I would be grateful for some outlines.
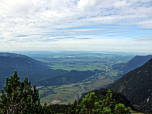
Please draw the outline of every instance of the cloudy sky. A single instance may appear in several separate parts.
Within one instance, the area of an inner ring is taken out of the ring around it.
[[[100,51],[123,52],[147,52],[152,53],[152,0],[0,0],[0,51],[65,51]]]

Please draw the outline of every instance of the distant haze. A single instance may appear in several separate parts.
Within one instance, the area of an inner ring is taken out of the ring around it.
[[[124,55],[128,56],[126,55],[137,56],[143,56],[152,55],[151,53],[145,52],[116,52],[102,51],[3,51],[6,53],[12,53],[26,55],[28,56],[34,54],[40,55],[38,54],[48,56],[49,55],[56,54],[60,54],[60,55],[64,53],[65,54],[71,55],[69,54],[73,55],[71,54],[79,54],[79,55],[87,53],[94,53],[95,56],[96,52],[98,54],[102,54],[100,55],[104,54],[108,54],[112,55],[110,54],[115,55]]]
[[[13,51],[98,51],[121,52],[135,52],[152,53],[152,0],[12,0],[1,0],[0,3],[0,52]]]

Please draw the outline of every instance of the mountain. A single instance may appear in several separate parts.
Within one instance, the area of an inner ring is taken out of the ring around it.
[[[132,59],[126,63],[122,63],[114,64],[112,67],[113,70],[116,70],[123,71],[123,75],[124,74],[130,71],[135,69],[135,68],[139,67],[144,64],[149,60],[152,58],[152,55],[142,56],[138,56],[138,55],[134,57]]]
[[[120,78],[113,83],[106,87],[108,89],[112,89],[122,93],[123,95],[127,97],[130,102],[131,100],[131,102],[136,108],[142,112],[144,112],[146,109],[147,107],[148,111],[148,112],[152,113],[152,102],[151,98],[152,94],[152,58],[143,65],[135,69],[130,71]],[[134,61],[138,59],[133,59]],[[139,58],[138,60],[140,60]]]
[[[71,83],[78,83],[76,82],[81,81],[88,78],[89,77],[96,74],[95,72],[91,71],[87,70],[89,71],[81,71],[71,70],[70,72],[64,73],[57,75],[56,75],[52,77],[46,78],[48,79],[38,80],[34,82],[38,84],[38,86],[41,85],[48,86],[57,85],[61,85]]]
[[[32,85],[36,84],[38,86],[42,86],[43,84],[44,88],[46,86],[59,85],[71,83],[75,83],[79,81],[81,81],[91,76],[96,74],[96,72],[90,71],[81,71],[71,70],[70,72],[65,70],[59,69],[57,70],[49,69],[45,63],[37,61],[27,56],[22,55],[18,54],[10,53],[0,53],[0,75],[1,73],[0,80],[0,88],[4,88],[2,87],[5,86],[6,77],[10,77],[13,73],[14,75],[14,70],[17,70],[19,75],[21,79],[21,81],[23,81],[25,76],[29,78],[31,82],[31,86]]]
[[[0,89],[3,88],[4,85],[6,80],[6,77],[10,77],[13,73],[14,75],[14,70],[17,70],[19,75],[21,79],[21,81],[23,81],[25,76],[26,76],[31,80],[32,84],[35,84],[35,81],[42,79],[44,79],[53,76],[63,73],[66,73],[70,71],[62,70],[63,69],[54,70],[49,68],[46,63],[41,62],[33,59],[29,57],[24,55],[5,52],[0,52]]]
[[[29,57],[24,55],[11,53],[7,52],[6,53],[4,52],[0,52],[0,67],[13,67],[24,70],[25,71],[29,71],[43,69],[47,69],[48,67],[46,63],[39,61],[33,59]]]
[[[149,112],[152,110],[150,110],[151,106],[150,107],[151,99],[150,99],[152,88],[152,76],[152,59],[151,59],[143,65],[138,68],[135,69],[126,74],[115,82],[115,83],[111,84],[106,88],[102,88],[99,90],[95,90],[91,91],[92,92],[94,91],[96,96],[98,96],[97,99],[97,103],[99,100],[103,100],[106,98],[107,90],[111,89],[112,93],[112,97],[117,103],[121,103],[125,104],[125,107],[131,107],[132,109],[133,110],[138,111],[136,110],[145,111],[147,107]],[[60,70],[56,70],[48,69],[47,64],[43,64],[43,62],[40,62],[26,56],[22,55],[17,56],[12,54],[12,57],[10,53],[9,57],[8,55],[1,55],[0,62],[0,84],[2,85],[6,81],[6,77],[10,77],[10,75],[15,74],[11,71],[17,70],[20,77],[24,76],[22,77],[28,76],[29,79],[33,81],[34,84],[39,85],[43,84],[47,85],[47,82],[61,83],[73,82],[81,80],[91,75],[94,75],[94,72],[90,71],[79,71],[73,70],[69,72],[68,71]],[[87,94],[91,92],[90,91],[85,94],[84,93],[83,98]],[[82,99],[79,99],[78,103],[81,103]],[[41,65],[45,65],[42,68]],[[139,104],[142,102],[144,104]],[[9,75],[6,73],[10,73]],[[30,66],[35,66],[33,67]]]

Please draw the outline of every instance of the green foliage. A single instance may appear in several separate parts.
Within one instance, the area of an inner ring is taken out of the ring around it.
[[[68,114],[78,114],[76,113],[82,114],[86,114],[84,113],[91,114],[89,113],[98,114],[123,114],[123,113],[130,114],[131,112],[130,113],[131,108],[129,107],[127,107],[127,110],[124,105],[125,104],[116,104],[115,100],[113,99],[112,101],[112,94],[110,90],[110,88],[107,95],[106,94],[107,98],[108,99],[101,101],[101,99],[98,103],[98,104],[95,105],[95,101],[97,97],[96,97],[94,92],[91,92],[89,97],[88,99],[88,95],[85,95],[85,99],[84,97],[82,102],[84,105],[84,109],[81,109],[79,105],[77,103],[75,99],[74,105],[73,105],[65,112]],[[85,109],[87,110],[84,110]]]
[[[38,80],[38,79],[35,81],[34,82],[40,85],[48,86],[67,84],[67,82],[74,83],[85,79],[93,75],[95,75],[95,72],[89,71],[81,71],[71,70],[71,71],[67,73],[63,73],[58,75],[55,75],[46,79]],[[50,83],[47,83],[48,82]]]
[[[115,81],[116,82],[111,84],[107,87],[105,88],[110,89],[112,89],[117,91],[121,91],[121,93],[127,97],[130,102],[134,105],[136,105],[135,108],[141,112],[144,113],[145,111],[146,110],[151,113],[152,113],[152,107],[150,105],[152,101],[150,98],[149,101],[150,102],[145,102],[145,99],[149,98],[151,95],[152,91],[151,86],[152,88],[152,80],[151,75],[152,69],[151,71],[152,62],[152,58],[143,65],[139,67],[132,70],[124,75],[119,79]],[[137,59],[134,59],[136,64],[137,66],[138,62]],[[130,65],[133,65],[132,61],[131,63],[130,61]],[[146,59],[150,58],[148,56],[144,58],[148,58]],[[143,61],[143,57],[142,59],[139,59]],[[131,68],[128,66],[127,64],[128,68]]]
[[[39,96],[39,92],[40,91],[36,90],[36,85],[34,85],[34,93],[30,86],[31,84],[31,82],[28,82],[28,78],[26,76],[22,83],[19,81],[20,77],[19,78],[17,72],[15,69],[13,77],[12,75],[10,80],[7,76],[6,79],[6,86],[5,86],[3,91],[3,89],[1,89],[2,96],[1,97],[2,101],[0,101],[0,108],[1,114],[4,113],[8,112],[12,114],[13,112],[14,114],[21,113],[30,113],[34,112],[39,113],[47,112],[49,113],[51,111],[46,108],[46,103],[43,108],[42,105],[41,107]],[[7,92],[7,94],[5,94],[4,95],[4,90]]]
[[[23,82],[21,82],[19,81],[20,77],[19,78],[17,72],[15,69],[13,76],[12,75],[10,80],[7,76],[6,79],[6,86],[5,86],[3,91],[3,89],[1,89],[1,94],[2,92],[0,103],[0,114],[22,114],[20,113],[27,114],[29,113],[34,114],[52,114],[56,113],[52,110],[50,109],[56,109],[57,107],[62,108],[62,113],[71,114],[95,114],[118,114],[124,114],[122,113],[130,114],[130,107],[125,108],[124,104],[116,104],[115,99],[112,99],[112,94],[109,88],[108,93],[109,94],[106,94],[107,99],[103,100],[104,101],[99,100],[99,101],[96,105],[95,102],[97,98],[97,97],[94,92],[91,92],[89,98],[87,94],[81,103],[85,104],[83,106],[79,105],[76,99],[75,100],[73,104],[70,104],[70,101],[69,103],[69,107],[65,109],[56,105],[55,108],[52,106],[47,106],[47,103],[45,102],[43,107],[40,103],[39,92],[39,90],[36,90],[36,85],[33,86],[34,90],[33,92],[31,85],[31,82],[28,82],[28,78],[26,76]],[[5,93],[4,95],[4,89],[7,92],[6,95]],[[64,109],[64,113],[63,110],[63,109]]]

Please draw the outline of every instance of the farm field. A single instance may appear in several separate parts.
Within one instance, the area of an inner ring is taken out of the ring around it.
[[[39,92],[40,92],[40,95],[45,93],[47,94],[47,96],[42,98],[40,101],[41,101],[41,105],[45,106],[44,105],[44,101],[45,103],[46,101],[47,105],[52,104],[68,104],[69,102],[72,103],[75,99],[79,99],[82,93],[84,93],[92,90],[98,87],[100,87],[108,84],[113,83],[113,79],[112,81],[109,76],[97,76],[96,80],[92,81],[92,84],[91,81],[87,79],[88,80],[83,80],[82,83],[73,83],[68,85],[56,86],[50,86],[46,88],[41,88]],[[49,91],[50,93],[49,89],[51,88],[56,88],[54,89],[55,94],[50,94]],[[138,113],[134,111],[131,110],[131,113],[136,114],[145,114],[143,113]],[[96,103],[97,105],[97,102]]]
[[[99,76],[97,76],[98,78],[91,83],[91,81],[89,80],[83,80],[82,82],[78,83],[72,83],[68,85],[56,86],[52,86],[45,88],[43,88],[39,89],[40,95],[45,93],[46,94],[48,95],[40,99],[42,105],[44,105],[44,102],[47,102],[47,104],[56,104],[55,101],[59,103],[60,104],[68,104],[69,102],[72,103],[75,99],[79,99],[81,96],[81,94],[94,89],[108,84],[112,82],[113,82],[113,80],[107,79],[105,79],[105,76],[100,76],[100,80],[99,78],[98,80]],[[48,88],[54,88],[54,89],[55,94],[51,94]]]
[[[73,70],[81,71],[94,70],[96,69],[101,70],[106,68],[107,65],[108,67],[108,68],[112,70],[112,65],[116,64],[117,63],[125,63],[131,59],[131,57],[129,57],[125,59],[124,59],[121,57],[116,57],[113,55],[104,55],[100,56],[94,55],[78,55],[80,56],[75,56],[75,58],[70,57],[72,56],[67,56],[63,58],[62,56],[58,56],[58,58],[49,57],[45,58],[41,58],[37,59],[37,60],[48,63],[48,66],[52,69],[56,70],[57,69],[61,69],[70,71]]]
[[[96,89],[114,82],[114,80],[109,77],[117,77],[119,73],[120,74],[124,72],[116,70],[114,70],[112,69],[112,65],[116,64],[117,63],[125,63],[129,61],[132,57],[133,56],[122,56],[106,55],[88,54],[84,55],[86,54],[79,55],[81,54],[77,55],[56,55],[44,57],[38,56],[39,57],[34,56],[36,60],[48,63],[48,66],[52,69],[61,69],[71,71],[71,70],[84,71],[90,70],[93,71],[96,69],[105,71],[105,73],[96,73],[96,75],[94,76],[89,77],[89,78],[78,83],[70,83],[66,85],[58,86],[56,85],[47,87],[43,87],[39,89],[40,95],[41,100],[40,100],[42,105],[45,103],[43,102],[47,102],[48,106],[50,104],[57,104],[55,103],[64,104],[73,103],[73,102],[76,98],[77,100],[81,97],[82,93]]]

